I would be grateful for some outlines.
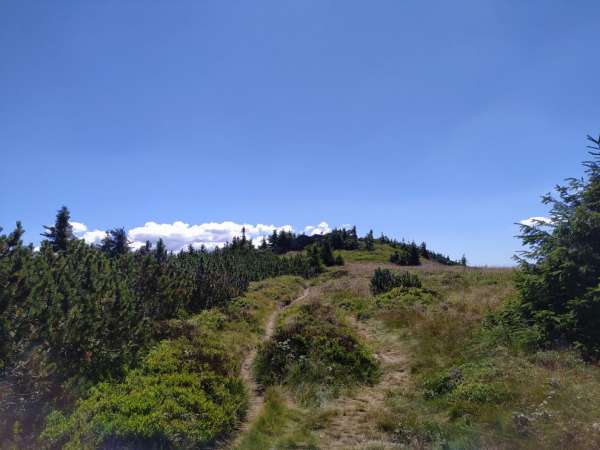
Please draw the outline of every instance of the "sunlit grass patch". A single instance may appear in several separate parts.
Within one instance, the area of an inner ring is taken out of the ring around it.
[[[240,444],[234,449],[239,450],[261,450],[269,448],[286,448],[318,449],[315,445],[315,439],[310,430],[310,422],[305,413],[286,404],[281,388],[268,388],[265,394],[265,403],[260,415],[241,440]]]

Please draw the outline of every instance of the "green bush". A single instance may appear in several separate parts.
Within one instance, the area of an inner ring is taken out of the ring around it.
[[[95,448],[99,446],[135,448],[196,448],[211,442],[233,428],[245,409],[246,395],[243,383],[235,374],[239,365],[236,361],[232,361],[227,349],[213,337],[207,336],[190,338],[184,337],[174,340],[161,342],[148,354],[140,368],[129,372],[122,383],[103,382],[92,388],[88,397],[78,402],[73,413],[68,416],[56,411],[48,417],[46,429],[41,436],[40,445],[49,448],[64,448],[68,449]]]
[[[461,371],[457,369],[453,369],[448,371],[425,378],[422,384],[425,399],[432,399],[449,393],[452,391],[462,382],[463,376]]]
[[[399,287],[403,287],[407,288],[414,287],[420,288],[422,285],[418,276],[409,272],[400,273],[396,273],[388,269],[377,268],[375,271],[370,284],[371,290],[374,294],[378,294],[389,291],[394,288]]]
[[[258,381],[264,385],[280,383],[295,385],[306,383],[325,385],[348,385],[358,383],[372,383],[379,377],[379,367],[371,352],[361,344],[351,329],[336,318],[333,308],[317,303],[310,303],[300,307],[298,314],[288,323],[278,328],[272,339],[262,345],[255,361],[255,369]]]

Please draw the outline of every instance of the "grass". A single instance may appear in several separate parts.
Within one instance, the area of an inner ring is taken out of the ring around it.
[[[263,449],[326,448],[342,436],[351,435],[347,442],[361,441],[369,429],[384,442],[408,448],[489,449],[600,448],[600,366],[583,362],[576,352],[565,348],[541,349],[529,344],[532,330],[505,327],[502,322],[492,320],[514,297],[513,270],[431,266],[406,269],[420,277],[422,287],[398,287],[374,296],[368,284],[378,261],[387,263],[386,246],[377,246],[374,252],[357,251],[343,257],[354,264],[346,268],[333,268],[311,281],[311,298],[282,312],[273,338],[260,348],[255,367],[259,381],[267,386],[264,409],[239,442],[238,450]],[[124,382],[97,387],[71,414],[54,413],[49,422],[44,444],[80,448],[129,442],[139,446],[190,448],[208,445],[234,428],[243,417],[246,393],[238,377],[241,357],[258,342],[268,316],[281,304],[286,304],[301,293],[305,281],[295,277],[283,277],[252,284],[246,295],[232,302],[227,308],[208,311],[187,320],[170,321],[164,340],[148,354],[142,366],[130,371]],[[361,391],[369,393],[364,412],[344,410],[344,405],[361,405]],[[393,377],[392,371],[408,367],[407,375]],[[367,444],[374,448],[389,448],[388,444]],[[400,352],[399,361],[389,359]]]
[[[412,383],[389,394],[387,411],[379,420],[378,426],[393,435],[394,439],[409,446],[431,448],[598,448],[600,442],[599,417],[597,407],[600,396],[600,370],[596,366],[584,364],[572,350],[530,352],[527,348],[512,347],[483,326],[486,316],[500,308],[513,294],[512,281],[513,273],[509,270],[468,270],[463,272],[451,271],[420,272],[425,287],[436,294],[438,301],[404,301],[398,292],[398,301],[387,300],[374,303],[382,310],[373,314],[385,323],[390,333],[399,333],[412,344]]]
[[[268,448],[279,449],[300,449],[308,450],[317,448],[314,435],[307,425],[309,421],[306,413],[296,408],[290,407],[285,400],[285,395],[280,387],[267,388],[264,408],[260,416],[244,436],[236,450],[263,450]]]
[[[338,252],[343,258],[345,262],[372,262],[389,263],[391,255],[398,250],[386,244],[375,243],[373,251],[361,250],[344,250],[336,251],[336,255]]]

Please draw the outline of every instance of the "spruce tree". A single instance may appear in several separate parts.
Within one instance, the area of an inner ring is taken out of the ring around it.
[[[418,248],[415,242],[413,241],[408,247],[407,264],[412,266],[415,265],[420,265],[420,256],[419,258],[420,253]]]
[[[366,250],[371,251],[375,250],[374,249],[374,241],[373,232],[374,231],[370,230],[364,239],[365,245]]]
[[[587,137],[591,143],[590,150],[591,160],[584,162],[586,178],[568,178],[566,186],[557,186],[558,199],[547,193],[542,202],[551,206],[549,220],[521,226],[521,240],[528,249],[517,258],[521,267],[518,283],[522,301],[520,309],[523,317],[543,333],[542,337],[546,342],[565,341],[572,343],[587,355],[595,358],[600,357],[600,138]]]
[[[267,242],[264,236],[263,237],[261,243],[259,247],[260,250],[267,250],[268,248]]]
[[[54,226],[44,226],[46,232],[40,234],[48,239],[47,240],[51,243],[52,247],[55,252],[63,251],[63,252],[67,250],[68,242],[73,239],[73,234],[72,227],[70,223],[70,213],[67,207],[63,206],[57,213]]]
[[[430,258],[429,252],[428,250],[425,242],[423,242],[420,244],[419,251],[420,253],[423,258],[428,259]]]
[[[132,243],[128,240],[126,231],[122,228],[116,228],[106,232],[106,236],[102,241],[100,248],[107,256],[112,257],[116,257],[125,254],[129,251],[129,244]]]
[[[165,261],[166,261],[168,254],[166,247],[162,238],[159,238],[156,244],[156,247],[154,251],[155,259],[156,257],[157,262],[161,263]]]
[[[312,244],[306,248],[307,253],[308,261],[310,270],[312,274],[317,274],[323,271],[322,261],[321,259],[320,252],[319,248],[317,244]]]
[[[320,249],[320,256],[323,263],[327,266],[331,266],[335,265],[335,258],[332,251],[331,245],[328,240],[326,240],[321,244]]]

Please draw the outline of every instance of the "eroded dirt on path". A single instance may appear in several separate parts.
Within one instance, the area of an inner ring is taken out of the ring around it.
[[[385,403],[388,391],[403,388],[408,381],[408,360],[407,353],[402,342],[392,335],[385,332],[381,323],[377,322],[367,323],[350,319],[351,324],[368,344],[374,346],[376,356],[381,365],[382,375],[378,383],[372,386],[365,386],[357,388],[348,395],[333,400],[324,406],[328,419],[322,430],[318,433],[319,439],[319,447],[323,449],[355,449],[374,448],[391,449],[402,448],[399,444],[390,440],[390,436],[383,432],[376,429],[377,419],[386,408]]]
[[[263,388],[256,382],[252,372],[252,365],[257,354],[258,348],[254,347],[245,357],[241,366],[240,376],[248,387],[249,393],[249,399],[248,408],[245,420],[241,425],[236,439],[230,444],[230,448],[236,448],[245,432],[247,432],[258,416],[265,401]],[[277,309],[271,313],[265,326],[265,331],[260,342],[265,342],[271,338],[275,330],[275,326],[280,313],[285,309],[301,301],[309,295],[310,288],[305,288],[302,294],[286,305],[279,305]]]

